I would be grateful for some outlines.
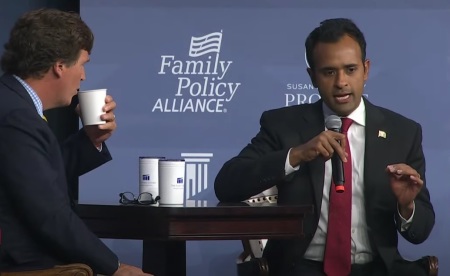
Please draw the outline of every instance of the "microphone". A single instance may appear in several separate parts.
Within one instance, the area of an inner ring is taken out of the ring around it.
[[[344,182],[345,184],[345,179],[344,172],[343,163],[338,154],[334,152],[331,159],[332,165],[332,173],[333,181],[335,185],[335,189],[337,193],[341,193],[345,191]],[[337,115],[331,115],[326,118],[325,123],[326,129],[337,132],[341,132],[342,121]]]

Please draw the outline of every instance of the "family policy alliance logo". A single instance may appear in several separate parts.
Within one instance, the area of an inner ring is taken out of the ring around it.
[[[196,195],[208,189],[208,166],[212,157],[213,157],[213,153],[181,153],[181,157],[185,160],[186,167],[185,168],[185,180],[186,178],[185,187],[185,199],[187,200]]]
[[[225,81],[227,74],[231,68],[233,61],[220,60],[220,55],[223,33],[222,32],[215,32],[199,37],[191,37],[189,52],[189,59],[179,59],[174,55],[161,55],[161,66],[158,75],[172,74],[177,80],[173,87],[168,89],[175,92],[169,98],[158,98],[152,108],[152,112],[178,112],[223,113],[227,112],[226,104],[232,100],[241,85],[240,82]]]

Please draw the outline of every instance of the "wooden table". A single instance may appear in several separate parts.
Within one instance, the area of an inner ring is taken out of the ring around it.
[[[110,204],[91,204],[80,202],[77,209],[80,216],[91,230],[101,238],[124,239],[132,239],[143,240],[143,270],[159,276],[181,276],[186,275],[186,240],[227,240],[279,238],[301,238],[303,234],[303,217],[308,214],[312,214],[313,206],[280,206],[276,204],[256,204],[236,203],[230,204],[201,201],[188,201],[182,206],[149,206]]]

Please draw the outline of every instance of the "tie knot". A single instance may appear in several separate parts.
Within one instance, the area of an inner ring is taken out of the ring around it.
[[[342,123],[341,132],[343,133],[347,133],[350,126],[353,122],[353,120],[349,118],[343,117],[341,119]]]

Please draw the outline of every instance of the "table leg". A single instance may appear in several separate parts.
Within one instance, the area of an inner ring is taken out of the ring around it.
[[[186,241],[157,241],[143,240],[143,258],[142,263],[143,271],[154,274],[156,276],[186,276]]]

